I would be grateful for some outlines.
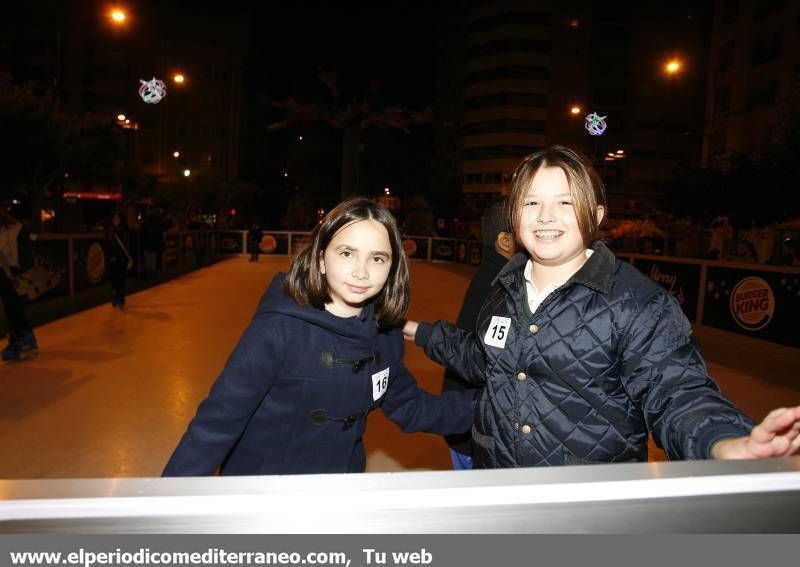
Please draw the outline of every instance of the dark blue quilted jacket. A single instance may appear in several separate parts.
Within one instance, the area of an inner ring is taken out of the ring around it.
[[[474,416],[474,396],[451,391],[438,398],[420,389],[403,364],[404,342],[400,329],[380,331],[374,321],[372,304],[365,307],[360,317],[341,318],[321,309],[299,305],[283,293],[284,274],[277,275],[262,299],[253,318],[167,464],[163,476],[200,476],[213,474],[218,467],[224,475],[251,475],[362,472],[366,466],[362,439],[369,411],[380,406],[386,415],[406,432],[423,431],[446,434],[468,431]]]
[[[593,255],[569,281],[548,296],[533,315],[527,305],[523,273],[527,257],[519,253],[502,269],[482,309],[474,332],[463,331],[448,323],[420,324],[415,340],[431,359],[447,366],[474,383],[484,385],[473,429],[476,466],[482,468],[515,467],[609,462],[646,461],[648,431],[671,459],[707,459],[712,445],[720,439],[747,435],[754,424],[720,393],[718,386],[710,377],[691,331],[690,324],[671,295],[627,263],[618,261],[603,243],[595,242]]]

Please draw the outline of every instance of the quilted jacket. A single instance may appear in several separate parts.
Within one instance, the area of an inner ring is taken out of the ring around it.
[[[425,431],[446,434],[468,431],[473,420],[475,396],[452,391],[438,398],[420,389],[403,364],[404,342],[400,329],[380,331],[375,324],[372,305],[365,306],[360,317],[340,318],[324,310],[300,305],[283,293],[284,274],[277,275],[262,299],[253,318],[167,464],[163,476],[211,476],[218,467],[223,475],[247,475],[362,472],[365,468],[365,454],[362,439],[369,411],[381,405],[385,414],[405,431]]]
[[[748,434],[754,424],[723,396],[709,375],[686,318],[672,296],[629,264],[618,261],[601,241],[592,245],[594,253],[573,277],[546,298],[533,314],[527,306],[523,272],[528,257],[519,253],[501,270],[479,316],[475,331],[467,332],[441,321],[433,325],[421,323],[415,339],[430,358],[455,370],[471,382],[486,385],[479,400],[473,431],[475,468],[517,467],[608,462],[646,461],[648,431],[670,459],[707,459],[715,441]]]

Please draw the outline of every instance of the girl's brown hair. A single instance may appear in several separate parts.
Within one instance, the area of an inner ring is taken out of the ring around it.
[[[595,239],[603,219],[598,220],[597,210],[600,206],[607,212],[605,189],[602,181],[590,162],[586,157],[567,147],[556,145],[525,157],[517,167],[513,175],[512,186],[508,201],[508,210],[509,220],[515,234],[518,234],[520,219],[523,205],[533,179],[537,172],[543,167],[558,167],[564,172],[568,181],[579,228],[585,245]]]
[[[326,303],[331,301],[327,282],[320,269],[320,259],[326,248],[337,232],[352,223],[365,220],[375,220],[386,228],[391,248],[391,266],[387,280],[381,292],[372,300],[375,304],[375,316],[378,326],[382,328],[394,327],[401,324],[408,310],[410,294],[409,275],[407,259],[402,246],[402,238],[393,215],[384,207],[365,198],[353,198],[342,202],[329,212],[312,232],[310,244],[294,260],[284,283],[284,289],[295,301],[302,305],[309,305],[322,309]]]

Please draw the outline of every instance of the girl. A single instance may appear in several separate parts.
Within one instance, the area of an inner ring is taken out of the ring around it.
[[[526,157],[515,171],[509,203],[510,224],[526,252],[515,255],[501,271],[480,312],[473,334],[446,323],[429,324],[408,322],[404,330],[434,360],[448,366],[472,382],[486,386],[479,400],[473,432],[475,468],[486,468],[633,461],[646,461],[648,431],[672,459],[771,457],[792,454],[800,448],[800,407],[772,411],[757,428],[723,396],[708,374],[685,315],[671,295],[627,263],[618,261],[602,242],[594,240],[606,213],[604,187],[588,161],[568,148],[556,146]]]
[[[398,229],[391,212],[368,200],[359,198],[345,201],[332,210],[314,230],[311,244],[298,256],[287,275],[277,274],[260,303],[255,315],[166,466],[164,476],[212,475],[219,467],[224,475],[364,472],[365,454],[362,441],[368,413],[378,406],[405,431],[429,431],[445,435],[469,430],[474,406],[471,397],[452,392],[439,398],[420,390],[403,365],[403,337],[399,327],[409,304],[409,272]]]

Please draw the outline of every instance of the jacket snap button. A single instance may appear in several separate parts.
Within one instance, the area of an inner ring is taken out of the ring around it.
[[[519,372],[517,375],[517,379],[520,381],[522,381],[526,380],[527,377],[525,373],[523,372]]]
[[[516,430],[519,429],[519,424],[518,422],[514,422],[513,424],[513,428]]]
[[[528,434],[530,433],[532,429],[531,426],[526,424],[522,428],[522,433],[524,434]]]
[[[539,330],[539,328],[537,325],[533,324],[531,325],[530,325],[529,329],[532,334],[536,334]]]

